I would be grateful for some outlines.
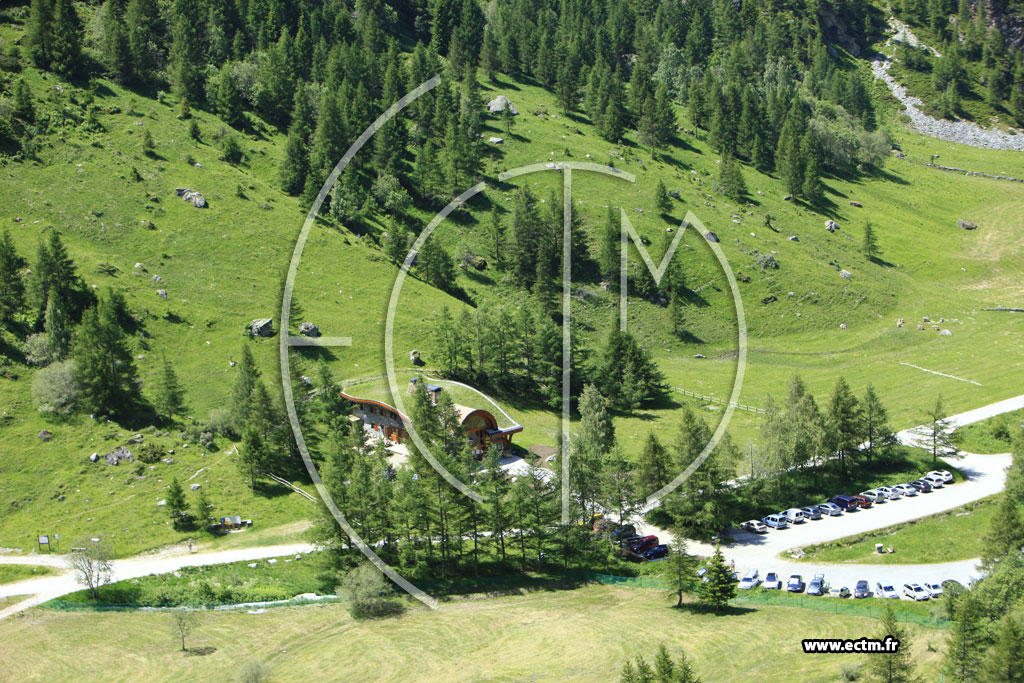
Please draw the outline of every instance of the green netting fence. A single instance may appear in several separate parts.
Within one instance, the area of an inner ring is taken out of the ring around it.
[[[742,592],[729,602],[736,606],[757,605],[791,607],[870,618],[880,618],[885,612],[884,608],[864,604],[852,599],[847,599],[820,597],[811,597],[780,592]],[[637,588],[671,589],[666,582],[654,577],[625,577],[591,573],[590,579],[601,584]],[[926,615],[898,610],[893,610],[898,620],[905,623],[912,623],[931,628],[946,629],[952,625],[952,621]]]

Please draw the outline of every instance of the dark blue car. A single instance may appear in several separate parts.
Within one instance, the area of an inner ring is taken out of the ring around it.
[[[667,556],[668,552],[668,546],[664,544],[660,544],[650,549],[643,553],[644,558],[649,561],[654,560],[661,559]]]

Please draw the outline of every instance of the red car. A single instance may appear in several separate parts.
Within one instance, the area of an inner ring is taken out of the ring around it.
[[[628,550],[634,553],[640,554],[660,544],[657,536],[653,535],[649,535],[641,538],[628,546]]]
[[[850,497],[857,501],[861,508],[870,508],[872,505],[872,501],[866,497],[861,495],[854,495]]]

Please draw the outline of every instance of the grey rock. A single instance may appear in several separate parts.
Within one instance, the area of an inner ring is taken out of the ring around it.
[[[847,279],[851,279],[852,273],[849,271],[844,269],[840,271],[840,277]]]
[[[710,231],[706,231],[703,236],[710,242],[718,243],[720,240],[714,232]]]
[[[789,241],[798,242],[800,241],[798,236],[797,235],[793,235],[788,238]]]
[[[833,220],[830,219],[825,222],[825,227],[830,233],[834,233],[835,231],[839,230],[839,225]]]
[[[165,289],[158,289],[156,293],[160,298],[165,299],[168,297],[167,293]]]
[[[39,439],[45,442],[50,441],[52,437],[52,433],[48,430],[43,430],[38,435]]]
[[[959,219],[957,223],[959,227],[965,230],[974,230],[978,228],[977,224],[967,220],[963,219]]]
[[[319,337],[321,334],[316,324],[309,322],[304,322],[299,325],[300,334],[310,337]]]

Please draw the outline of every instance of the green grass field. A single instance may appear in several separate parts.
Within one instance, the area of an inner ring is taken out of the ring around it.
[[[976,502],[939,514],[818,545],[804,548],[805,554],[800,560],[807,562],[874,564],[916,564],[950,562],[979,557],[983,551],[983,539],[988,530],[991,518],[996,508],[994,498],[986,498]],[[894,549],[894,553],[879,554],[874,550],[877,542]]]
[[[740,281],[751,348],[740,402],[757,406],[798,372],[822,404],[840,374],[860,393],[873,381],[898,429],[920,423],[940,391],[951,413],[1017,394],[1024,344],[1013,318],[980,309],[1020,300],[1024,278],[1024,186],[946,173],[917,164],[940,151],[943,163],[1024,177],[1024,158],[1018,154],[975,149],[926,138],[892,127],[909,160],[892,160],[876,175],[826,179],[827,201],[819,211],[783,199],[782,181],[744,167],[749,200],[736,203],[712,191],[718,158],[703,139],[687,136],[657,159],[631,139],[615,146],[601,139],[583,116],[564,117],[550,92],[505,79],[483,85],[481,98],[507,93],[522,112],[509,136],[490,118],[487,133],[506,136],[507,142],[490,150],[483,175],[490,182],[503,170],[539,162],[571,160],[609,164],[637,175],[636,185],[582,171],[574,174],[573,196],[593,251],[607,205],[623,206],[658,261],[667,232],[690,209],[714,232]],[[103,80],[97,98],[103,132],[87,132],[71,122],[43,139],[38,161],[10,162],[0,192],[0,221],[9,226],[20,253],[32,259],[38,240],[52,227],[61,231],[88,286],[121,288],[146,333],[130,341],[148,397],[163,356],[171,357],[187,394],[188,414],[201,424],[228,400],[241,345],[250,345],[269,384],[277,382],[277,339],[246,341],[241,328],[253,318],[279,314],[281,282],[306,208],[276,188],[284,136],[259,124],[242,145],[247,157],[237,168],[221,161],[215,138],[223,126],[217,116],[194,109],[202,140],[192,142],[172,96],[150,100]],[[125,443],[138,428],[79,415],[60,422],[42,417],[31,404],[32,368],[6,358],[0,372],[3,438],[0,444],[0,546],[28,549],[37,533],[58,533],[68,539],[111,533],[120,556],[180,541],[196,533],[174,531],[158,505],[172,476],[207,488],[218,515],[237,514],[273,528],[309,517],[308,502],[284,489],[253,496],[233,460],[230,441],[219,439],[215,450],[185,443],[178,429],[142,429],[145,440],[173,453],[174,462],[112,467],[86,459]],[[329,363],[337,379],[375,376],[384,370],[382,345],[387,303],[397,270],[377,247],[382,227],[374,216],[357,232],[324,220],[309,235],[296,282],[297,322],[313,320],[325,335],[352,336],[352,348],[293,351],[300,373],[315,376],[315,362]],[[632,301],[628,326],[652,352],[673,386],[727,399],[736,373],[734,311],[724,279],[703,239],[688,231],[679,257],[703,301],[688,308],[685,322],[694,339],[684,343],[668,335],[667,309],[647,301]],[[395,328],[395,364],[408,377],[407,350],[422,349],[428,367],[436,367],[433,320],[444,304],[456,311],[465,304],[411,276],[400,295]],[[512,189],[495,186],[439,227],[433,239],[491,256],[482,227],[492,204],[505,206]],[[674,435],[681,398],[677,393],[663,405],[614,420],[625,451],[636,453],[649,429]],[[592,347],[615,315],[616,301],[596,283],[578,283],[572,309]],[[490,393],[526,428],[517,442],[554,445],[559,415],[500,392]],[[514,291],[494,270],[458,272],[457,283],[473,301],[516,301]],[[83,93],[29,68],[23,71],[42,111],[61,110]],[[741,449],[758,439],[760,417],[737,411],[729,430]],[[667,219],[654,210],[653,190],[658,180],[681,193]],[[866,220],[874,224],[882,253],[877,263],[864,259],[859,246]],[[173,195],[174,187],[193,187],[207,195],[209,209],[196,210]],[[522,179],[544,198],[561,184],[559,174],[546,173]],[[915,329],[920,317],[943,318],[953,337]],[[774,253],[781,269],[759,272],[756,255]],[[721,406],[698,406],[712,425],[720,419]],[[142,131],[153,134],[155,155],[142,154]],[[20,28],[0,26],[4,44],[17,40]],[[981,225],[971,233],[955,227],[961,216]],[[930,374],[903,363],[953,375],[969,382]],[[822,227],[829,217],[842,227],[832,235]],[[413,218],[425,224],[430,212],[416,208]],[[37,438],[44,428],[54,433],[51,442]],[[770,212],[775,230],[763,225]]]
[[[959,428],[952,435],[953,442],[959,449],[973,453],[1003,453],[1010,452],[1012,448],[1012,435],[1020,431],[1024,417],[1024,411],[1016,411]]]
[[[50,567],[41,565],[0,565],[0,584],[10,583],[55,573],[54,569]]]
[[[399,618],[355,623],[341,605],[270,609],[263,613],[207,612],[187,644],[193,652],[183,653],[170,630],[170,616],[165,613],[65,613],[36,610],[0,623],[0,634],[9,654],[0,661],[0,678],[61,678],[72,675],[93,680],[120,680],[127,676],[156,681],[190,679],[232,680],[246,661],[264,662],[274,681],[324,677],[325,671],[342,672],[346,680],[442,681],[497,680],[615,680],[625,659],[641,654],[650,659],[659,644],[684,648],[699,676],[706,681],[769,680],[834,681],[843,667],[857,667],[864,658],[803,655],[799,639],[810,632],[821,637],[855,638],[875,633],[878,620],[781,607],[744,608],[723,616],[674,608],[660,591],[595,586],[571,591],[540,592],[489,599],[460,599],[445,603],[435,612],[417,606]],[[910,625],[914,660],[923,676],[939,665],[946,633]],[[748,643],[762,640],[765,633],[774,633],[771,657]]]

